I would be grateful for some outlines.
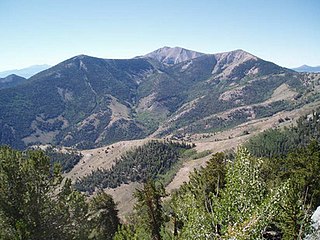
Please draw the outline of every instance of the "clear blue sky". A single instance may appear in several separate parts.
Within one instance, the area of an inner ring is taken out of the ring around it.
[[[147,53],[163,46],[178,46],[207,53],[214,53],[239,49],[243,49],[259,57],[287,67],[295,67],[303,64],[314,65],[320,65],[320,0],[171,0],[32,0],[0,0],[0,71],[25,67],[36,64],[48,64],[52,65],[76,55],[83,54],[107,58],[129,58]]]

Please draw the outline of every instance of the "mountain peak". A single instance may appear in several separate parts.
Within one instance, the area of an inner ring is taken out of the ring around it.
[[[202,53],[186,49],[179,47],[173,47],[173,48],[166,46],[163,47],[158,49],[154,51],[143,56],[144,57],[151,58],[156,60],[166,65],[171,65],[175,64],[195,58],[202,56],[205,53]]]
[[[15,79],[26,79],[22,77],[15,74],[11,74],[9,75],[4,78],[0,78],[0,82],[9,82],[14,80]]]
[[[240,62],[238,61],[243,62],[249,60],[257,60],[259,59],[255,56],[241,49],[237,49],[232,51],[219,53],[214,54],[218,62],[219,61],[224,60],[228,62],[235,62],[233,61]]]
[[[15,74],[10,74],[4,78],[0,78],[0,89],[2,89],[16,86],[26,81],[26,78],[24,78]]]
[[[24,78],[16,74],[11,74],[5,77],[6,78],[13,78],[17,77],[20,78]]]
[[[259,58],[241,49],[237,49],[232,51],[214,54],[214,58],[215,57],[217,62],[214,67],[212,72],[213,74],[217,74],[217,76],[225,78],[230,78],[238,67],[246,63],[251,62],[255,62],[259,60]],[[252,63],[250,69],[248,69],[248,73],[246,74],[255,74],[259,72],[259,68],[253,63]]]
[[[312,72],[319,73],[320,71],[320,66],[310,66],[305,64],[301,66],[296,68],[292,68],[292,70],[299,72]]]
[[[72,60],[70,61],[77,60],[81,60],[89,58],[94,58],[96,57],[92,57],[84,54],[79,54],[81,55],[77,55],[67,60]]]

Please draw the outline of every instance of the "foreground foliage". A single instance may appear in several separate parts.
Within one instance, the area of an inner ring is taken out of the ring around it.
[[[165,195],[162,188],[155,187],[155,183],[149,182],[145,184],[143,189],[137,191],[136,196],[138,201],[135,214],[128,225],[122,226],[116,234],[115,239],[258,239],[303,239],[310,231],[310,216],[319,200],[320,179],[318,175],[320,168],[320,146],[314,141],[307,148],[303,148],[289,154],[281,159],[281,163],[274,164],[268,159],[263,159],[252,156],[246,149],[241,148],[237,151],[235,159],[231,161],[222,153],[214,154],[205,168],[195,171],[190,177],[189,183],[185,183],[178,191],[173,194],[171,199],[163,203],[159,197]]]
[[[35,151],[21,152],[13,150],[7,147],[0,147],[0,239],[67,239],[111,239],[119,224],[119,220],[117,214],[116,206],[111,197],[104,193],[100,193],[96,196],[88,203],[84,195],[79,192],[74,190],[69,179],[63,179],[58,165],[54,166],[53,171],[51,171],[50,160],[42,151]]]

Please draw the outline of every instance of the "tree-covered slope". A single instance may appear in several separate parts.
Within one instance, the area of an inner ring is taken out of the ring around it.
[[[280,129],[270,129],[251,138],[245,145],[253,155],[260,157],[269,157],[267,158],[285,156],[290,152],[298,148],[304,147],[314,140],[318,142],[320,141],[320,121],[319,123],[320,116],[319,109],[307,115],[301,116],[297,121],[296,125],[288,128]]]
[[[234,158],[230,159],[223,153],[215,153],[204,167],[194,172],[190,177],[190,181],[181,186],[179,190],[171,194],[171,198],[165,198],[166,194],[162,185],[151,181],[146,182],[141,188],[136,190],[134,195],[137,201],[133,217],[117,231],[115,239],[264,239],[304,239],[315,230],[311,225],[311,214],[318,207],[320,194],[319,189],[320,152],[319,143],[314,142],[304,148],[296,149],[279,160],[253,157],[245,148],[238,148]],[[319,229],[312,234],[319,235]]]
[[[125,183],[136,182],[145,182],[149,179],[155,179],[159,176],[164,174],[170,170],[174,164],[178,162],[179,158],[184,150],[190,149],[193,146],[183,143],[170,142],[150,141],[144,145],[124,153],[110,169],[99,169],[91,173],[91,174],[80,179],[75,184],[78,189],[82,191],[92,192],[96,189],[115,188]]]

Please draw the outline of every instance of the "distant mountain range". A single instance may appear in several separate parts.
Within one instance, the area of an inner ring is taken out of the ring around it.
[[[17,69],[0,72],[0,78],[3,78],[13,74],[16,75],[26,78],[29,78],[34,75],[40,72],[49,68],[51,66],[49,65],[44,64],[42,65],[35,65],[25,68],[21,69]]]
[[[319,73],[320,71],[320,66],[312,67],[313,66],[303,65],[302,66],[295,68],[291,69],[298,72],[314,72]]]
[[[6,144],[22,149],[30,145],[50,143],[58,145],[73,146],[80,148],[91,148],[123,140],[137,139],[152,136],[162,137],[172,135],[178,136],[199,133],[215,132],[232,127],[253,119],[271,116],[277,112],[302,106],[309,102],[318,100],[320,96],[311,86],[318,84],[319,76],[315,75],[311,78],[305,75],[264,60],[242,50],[213,54],[205,54],[177,47],[173,48],[165,47],[145,55],[131,59],[103,59],[82,55],[71,58],[35,75],[20,85],[0,90],[0,144]]]

